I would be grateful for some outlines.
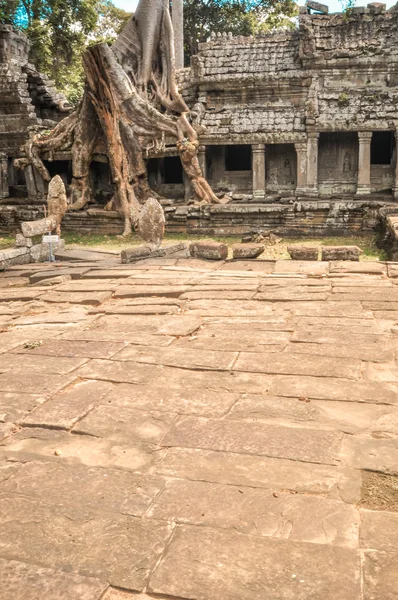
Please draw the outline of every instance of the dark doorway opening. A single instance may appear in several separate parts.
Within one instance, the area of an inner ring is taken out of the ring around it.
[[[164,180],[165,184],[183,184],[183,171],[181,161],[177,155],[172,157],[166,157],[164,160]]]
[[[65,185],[69,185],[72,180],[72,162],[65,160],[57,160],[53,161],[43,160],[43,164],[47,169],[49,173],[51,178],[56,175],[60,175]]]
[[[250,171],[252,168],[252,154],[250,145],[227,145],[225,153],[225,171]]]
[[[392,161],[394,146],[394,136],[392,131],[387,131],[383,132],[373,132],[371,144],[371,165],[390,165]]]

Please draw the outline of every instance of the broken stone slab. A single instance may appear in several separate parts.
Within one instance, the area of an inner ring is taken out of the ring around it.
[[[364,553],[363,577],[364,595],[365,600],[395,600],[398,587],[398,553],[394,552],[390,553],[374,551],[368,551]]]
[[[42,300],[51,303],[65,303],[80,304],[96,306],[101,304],[112,296],[112,292],[71,292],[69,293],[53,291],[44,293],[41,297]]]
[[[307,0],[306,2],[306,6],[310,9],[314,10],[323,14],[328,14],[329,12],[329,8],[327,5],[317,2],[314,0]]]
[[[284,540],[273,540],[239,533],[235,531],[185,525],[178,527],[160,562],[150,579],[148,592],[178,598],[209,600],[216,597],[225,600],[245,600],[251,598],[265,598],[306,600],[310,598],[328,600],[360,600],[360,562],[358,552],[352,549]]]
[[[75,573],[38,566],[17,561],[0,558],[0,578],[2,582],[2,595],[5,600],[38,600],[52,600],[57,597],[66,600],[100,600],[108,584],[95,578],[82,576]]]
[[[121,260],[122,264],[128,264],[137,260],[151,256],[153,250],[148,246],[139,246],[128,249],[122,250],[121,255]]]
[[[228,247],[226,244],[214,242],[195,242],[190,244],[189,249],[191,257],[210,260],[224,260],[228,258]]]
[[[395,552],[397,548],[396,543],[398,532],[398,515],[396,512],[363,510],[361,510],[360,544],[360,548],[390,552]]]
[[[315,247],[298,245],[296,246],[288,246],[287,250],[292,260],[307,261],[317,261],[319,253],[319,247]]]
[[[263,244],[249,244],[243,243],[241,244],[235,244],[232,246],[233,256],[234,259],[254,259],[258,257],[263,253],[265,248]]]
[[[72,279],[70,275],[58,275],[60,276],[51,277],[43,280],[35,284],[32,285],[34,285],[42,287],[49,287],[62,284],[67,282],[71,280]]]
[[[33,243],[32,238],[28,238],[23,235],[23,234],[18,233],[16,234],[15,247],[17,248],[21,248],[26,247],[28,248],[32,247]]]
[[[322,261],[359,261],[359,257],[364,253],[359,247],[355,246],[323,246],[322,249]]]

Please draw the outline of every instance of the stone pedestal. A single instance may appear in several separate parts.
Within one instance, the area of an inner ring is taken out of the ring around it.
[[[307,143],[296,143],[295,147],[297,155],[297,180],[296,195],[300,195],[305,193],[307,189]]]
[[[318,148],[319,132],[308,132],[307,153],[307,194],[314,195],[318,195]]]
[[[252,146],[252,165],[253,187],[253,198],[264,198],[265,196],[266,179],[265,174],[265,144],[257,144]]]
[[[357,191],[357,195],[365,195],[371,193],[370,169],[371,159],[371,148],[372,132],[358,132],[359,146],[358,178]]]
[[[183,0],[172,0],[172,18],[174,33],[175,57],[175,65],[178,70],[184,67],[184,27],[183,4]]]
[[[8,161],[6,153],[0,153],[0,198],[4,198],[9,197],[9,192],[8,171]]]

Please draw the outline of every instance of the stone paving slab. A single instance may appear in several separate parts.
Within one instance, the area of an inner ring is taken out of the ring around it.
[[[198,448],[245,454],[250,454],[308,462],[326,464],[337,464],[342,439],[340,435],[329,431],[290,429],[292,428],[262,426],[234,421],[224,421],[190,417],[184,417],[177,420],[162,441],[162,446],[169,447],[175,447]]]
[[[70,292],[67,297],[61,292],[53,291],[55,292],[48,292],[42,295],[41,299],[46,302],[53,303],[61,303],[68,302],[74,304],[80,304],[96,306],[101,304],[113,296],[112,295],[111,291],[99,292]]]
[[[24,425],[47,427],[62,429],[71,429],[75,423],[87,415],[112,389],[112,384],[104,381],[80,381],[75,385],[60,393],[32,412],[22,421]]]
[[[307,600],[311,598],[322,598],[326,600],[360,600],[360,566],[358,553],[351,549],[279,540],[269,540],[229,531],[222,531],[200,527],[183,526],[178,528],[161,562],[150,579],[149,591],[195,600],[209,600],[216,597],[225,600],[251,600],[255,598],[294,598],[298,600]]]
[[[239,532],[262,537],[269,537],[321,544],[326,544],[356,548],[358,544],[359,514],[353,506],[345,505],[338,501],[286,493],[276,494],[268,490],[239,486],[223,485],[205,482],[172,480],[157,498],[147,515],[156,519],[175,522],[179,524],[185,524],[235,530]]]
[[[246,261],[210,263],[187,259],[121,266],[109,259],[102,262],[62,263],[62,268],[72,280],[47,288],[40,282],[63,273],[50,265],[25,265],[10,271],[0,292],[17,294],[11,301],[0,302],[0,314],[4,319],[0,339],[0,577],[3,561],[21,563],[9,600],[42,596],[46,600],[147,600],[151,598],[185,600],[273,599],[278,600],[396,600],[397,516],[393,485],[398,474],[398,372],[395,364],[398,348],[395,267],[381,263],[352,264]],[[96,307],[75,303],[76,299],[104,293],[110,296]],[[382,510],[385,474],[390,482],[388,511]],[[188,299],[168,297],[169,288],[187,291]],[[249,301],[239,296],[258,292],[267,299]],[[28,578],[45,582],[41,588],[27,587]],[[37,280],[38,287],[23,286],[27,277]],[[378,473],[371,486],[365,472]],[[58,303],[45,301],[52,293],[59,297]],[[124,288],[126,297],[116,296]]]
[[[54,600],[58,598],[64,600],[100,600],[108,584],[95,578],[84,577],[76,574],[25,563],[18,561],[0,558],[0,564],[1,596],[2,600],[38,600]]]

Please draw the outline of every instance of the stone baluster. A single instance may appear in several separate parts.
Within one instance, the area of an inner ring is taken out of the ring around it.
[[[359,146],[358,178],[357,189],[357,195],[363,195],[370,194],[371,192],[370,170],[371,166],[371,148],[372,132],[358,132]]]
[[[206,146],[201,145],[203,146],[199,146],[198,153],[198,158],[199,162],[202,172],[204,178],[207,178],[206,154]]]
[[[256,144],[252,146],[252,166],[253,188],[253,197],[258,198],[264,198],[265,196],[266,179],[265,174],[265,144]]]
[[[304,143],[296,143],[295,147],[297,155],[297,180],[296,195],[305,194],[307,190],[307,143],[303,142]]]
[[[9,191],[8,170],[8,158],[6,153],[0,153],[0,198],[4,198],[9,197]]]
[[[319,132],[308,132],[307,151],[307,193],[315,196],[318,192],[318,148]]]

